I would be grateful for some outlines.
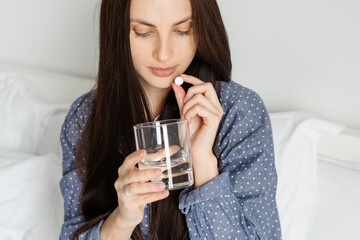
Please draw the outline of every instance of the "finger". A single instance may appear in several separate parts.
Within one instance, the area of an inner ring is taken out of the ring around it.
[[[212,84],[210,83],[203,83],[203,84],[190,87],[187,92],[185,98],[184,96],[183,102],[185,103],[196,94],[202,94],[210,100],[210,101],[218,103],[218,105],[220,105],[216,92]]]
[[[160,177],[162,173],[162,170],[158,168],[154,168],[150,169],[138,170],[132,171],[130,172],[125,175],[121,176],[119,176],[121,183],[120,185],[124,186],[124,185],[136,182],[147,182],[153,179]]]
[[[166,153],[167,151],[165,147],[157,152],[152,154],[147,154],[146,157],[147,161],[150,162],[154,162],[166,157]],[[169,155],[171,156],[176,153],[181,149],[181,147],[177,145],[171,145],[173,146],[169,146]],[[153,169],[154,167],[154,166],[140,162],[138,164],[140,170],[147,169]],[[160,169],[163,171],[167,170],[168,167],[166,165],[164,166],[157,166],[156,168]]]
[[[182,116],[183,98],[184,100],[185,93],[184,89],[180,86],[175,84],[176,83],[172,83],[172,87],[174,91],[176,99],[180,112],[180,116]]]
[[[189,83],[193,85],[197,85],[205,83],[205,82],[193,76],[185,74],[181,74],[181,76],[185,82]]]
[[[148,161],[157,161],[167,156],[166,155],[167,150],[165,147],[157,152],[152,154],[147,154],[147,156],[146,156]],[[169,146],[169,150],[168,148],[169,154],[170,156],[174,154],[180,150],[180,146],[176,145]]]
[[[145,164],[141,162],[139,162],[138,164],[139,170],[140,168],[142,172],[142,170],[150,169],[154,169],[154,166],[147,164]],[[160,171],[164,171],[167,170],[167,166],[156,166],[156,168],[162,170]]]
[[[203,120],[204,124],[208,126],[211,126],[215,119],[217,123],[218,121],[219,123],[220,119],[219,115],[215,113],[210,111],[204,107],[200,105],[196,105],[187,111],[187,113],[183,116],[188,120],[196,116],[196,115],[200,116]]]
[[[146,155],[146,151],[143,149],[139,150],[138,150],[132,153],[126,157],[123,163],[119,169],[120,172],[120,168],[124,169],[125,170],[132,170],[139,161],[143,159]]]
[[[149,182],[145,183],[134,183],[128,184],[127,188],[126,189],[127,193],[128,193],[131,195],[135,195],[144,194],[162,191],[165,189],[165,183],[158,183]]]
[[[142,204],[146,205],[146,204],[161,200],[169,196],[169,191],[167,190],[159,192],[145,194],[143,195],[138,195],[138,196],[137,200],[138,204]]]
[[[191,109],[193,106],[198,104],[199,105],[203,106],[213,112],[221,114],[221,111],[207,98],[203,95],[201,94],[197,94],[194,96],[185,103],[183,107],[183,114],[185,115],[189,109]]]

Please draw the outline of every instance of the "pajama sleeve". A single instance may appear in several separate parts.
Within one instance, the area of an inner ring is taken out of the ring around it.
[[[60,187],[64,200],[64,222],[62,226],[59,239],[64,240],[70,239],[75,231],[85,223],[85,220],[80,211],[80,201],[79,203],[82,187],[82,185],[75,167],[75,153],[79,139],[84,128],[86,120],[91,111],[88,107],[89,100],[83,95],[75,101],[71,107],[62,127],[60,137],[63,156],[63,176],[60,182]],[[100,222],[80,235],[77,239],[101,240],[99,234],[103,221]]]
[[[219,175],[204,185],[195,189],[191,186],[182,191],[179,200],[179,207],[185,215],[189,233],[191,239],[281,239],[280,225],[275,198],[277,181],[277,177],[274,162],[274,155],[271,125],[269,117],[261,98],[254,92],[235,83],[223,84],[220,101],[225,113],[220,123],[217,137],[215,141],[213,150],[219,161]]]

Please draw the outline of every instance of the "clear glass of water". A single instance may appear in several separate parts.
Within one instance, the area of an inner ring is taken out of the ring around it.
[[[152,179],[151,182],[164,182],[166,190],[173,190],[183,188],[193,184],[193,175],[190,148],[190,142],[188,125],[186,119],[170,119],[151,122],[141,123],[134,126],[134,129],[136,145],[136,150],[145,149],[147,154],[138,164],[139,169],[160,168],[162,171],[162,175],[157,179]]]

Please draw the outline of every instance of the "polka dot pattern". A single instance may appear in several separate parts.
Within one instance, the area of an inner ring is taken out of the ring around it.
[[[75,153],[77,144],[79,140],[87,119],[91,111],[90,110],[91,101],[94,97],[95,92],[90,92],[89,97],[81,96],[73,103],[63,124],[60,137],[63,155],[63,177],[60,182],[60,186],[64,201],[64,223],[61,230],[60,238],[61,240],[70,239],[72,235],[85,221],[83,216],[81,215],[79,198],[82,190],[82,185],[75,167]],[[103,221],[101,222],[81,235],[80,235],[78,239],[100,239],[99,231]]]
[[[206,184],[196,189],[191,186],[181,192],[179,200],[179,208],[185,215],[190,237],[192,239],[281,239],[280,224],[275,200],[277,177],[274,162],[274,155],[271,124],[267,111],[260,97],[253,91],[243,87],[235,82],[221,83],[220,103],[225,111],[219,126],[218,135],[215,141],[213,150],[219,160],[219,175]],[[90,97],[82,96],[74,102],[64,122],[61,135],[61,141],[63,152],[63,177],[60,183],[61,190],[64,198],[65,220],[61,232],[60,239],[68,239],[71,235],[84,221],[79,209],[79,197],[82,187],[74,166],[74,155],[76,146],[89,114],[94,92],[90,92]],[[79,239],[100,239],[99,232],[103,220],[83,234]],[[145,209],[143,220],[140,226],[145,239],[149,239],[149,204]]]
[[[189,187],[181,192],[179,207],[185,215],[191,239],[281,239],[281,230],[275,198],[276,191],[277,177],[274,162],[274,155],[271,125],[267,111],[260,97],[253,91],[232,81],[228,83],[221,83],[220,102],[224,110],[224,115],[219,125],[218,135],[214,145],[213,150],[219,160],[219,175],[206,184],[196,189]]]

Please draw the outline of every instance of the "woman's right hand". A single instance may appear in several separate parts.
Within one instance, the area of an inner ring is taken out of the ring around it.
[[[114,185],[117,192],[118,200],[119,205],[117,209],[118,213],[117,219],[118,224],[123,228],[133,228],[142,221],[144,214],[144,209],[148,203],[154,202],[165,198],[169,195],[169,191],[164,190],[166,184],[162,183],[149,182],[149,180],[159,177],[162,173],[161,169],[149,169],[139,170],[136,166],[137,163],[146,156],[146,150],[138,150],[127,156],[121,166],[119,167],[118,172],[119,176]],[[126,191],[130,196],[125,195],[124,188],[126,186]]]

